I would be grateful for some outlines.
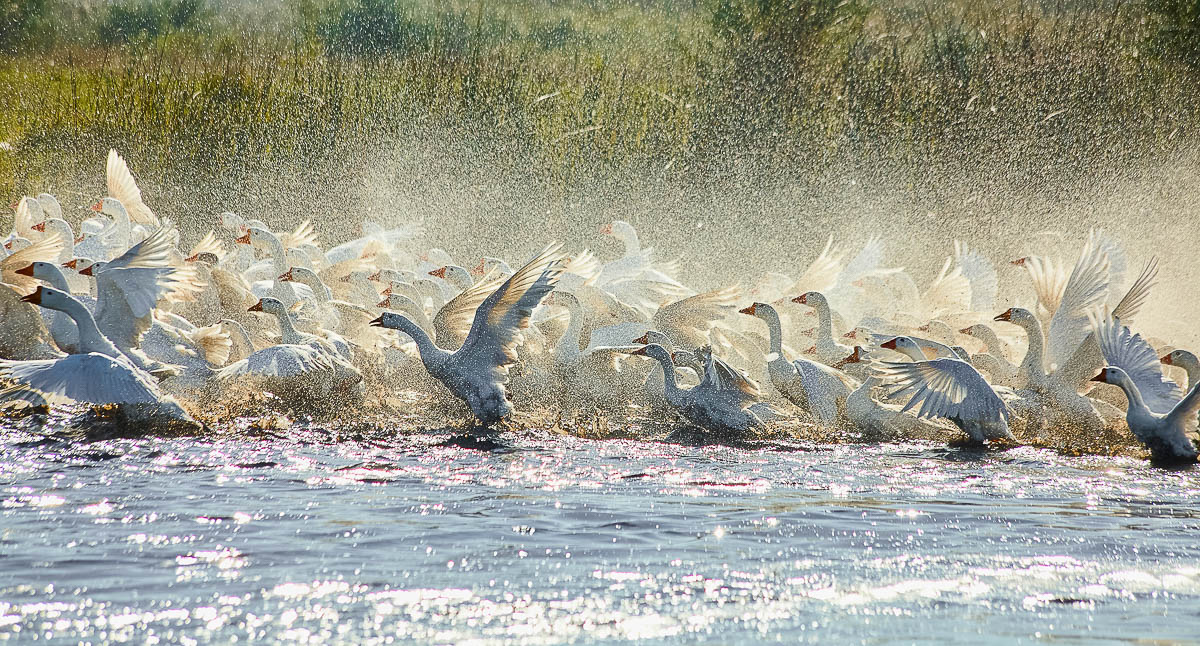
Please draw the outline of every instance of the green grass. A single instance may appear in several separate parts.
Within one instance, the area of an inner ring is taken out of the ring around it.
[[[783,178],[845,163],[874,164],[924,177],[947,167],[993,169],[1020,182],[1137,163],[1194,142],[1197,122],[1194,17],[1180,2],[951,2],[832,0],[645,0],[641,2],[519,0],[491,3],[368,0],[290,0],[258,9],[241,3],[192,6],[196,20],[170,18],[172,3],[155,0],[153,4],[120,3],[126,14],[103,13],[104,6],[48,2],[0,66],[0,142],[0,192],[10,198],[51,188],[86,191],[107,147],[118,147],[151,184],[167,186],[185,176],[193,187],[233,182],[259,170],[358,160],[381,144],[437,136],[466,141],[557,186],[612,171],[661,173],[681,182],[721,183],[719,170],[742,158]],[[153,25],[114,33],[115,24]]]

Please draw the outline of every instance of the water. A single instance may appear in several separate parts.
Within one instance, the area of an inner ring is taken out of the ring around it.
[[[23,643],[202,643],[206,642],[532,644],[609,642],[628,639],[684,644],[775,642],[863,643],[1052,641],[1117,643],[1145,639],[1196,643],[1200,621],[1200,470],[1167,471],[1127,458],[1069,457],[1029,447],[989,453],[967,452],[930,444],[846,445],[751,450],[529,434],[506,436],[504,448],[490,452],[443,445],[446,433],[407,435],[384,442],[319,442],[297,430],[290,439],[113,439],[89,443],[43,440],[26,432],[5,433],[0,473],[0,639]]]

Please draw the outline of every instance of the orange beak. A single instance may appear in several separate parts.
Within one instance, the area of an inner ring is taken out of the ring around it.
[[[477,277],[482,276],[485,270],[485,264],[484,259],[481,258],[479,264],[471,270],[471,275]]]
[[[252,306],[246,311],[250,312],[262,312],[263,310],[262,302],[261,300]]]
[[[19,299],[23,302],[40,305],[42,302],[43,287],[39,286],[36,290],[29,294],[24,296]]]
[[[385,298],[379,302],[376,306],[377,307],[382,308],[386,308],[388,307],[389,299]]]
[[[94,263],[93,265],[89,265],[78,273],[82,275],[87,276],[94,276]]]
[[[604,225],[599,229],[599,233],[605,235],[611,235],[613,231],[611,222]]]
[[[647,355],[646,350],[648,346],[643,346],[635,350],[630,353],[632,355],[640,355],[644,356]]]
[[[749,315],[754,315],[756,311],[756,304],[753,304],[743,309],[739,310],[739,313]]]
[[[283,274],[279,276],[279,280],[285,282],[294,280],[293,275],[293,271],[290,267],[289,270]]]
[[[381,293],[381,296],[390,296],[393,292],[392,286],[388,285]]]
[[[925,332],[929,331],[929,326],[930,325],[927,324],[920,326],[916,330],[921,331]]]
[[[45,221],[32,225],[31,229],[35,231],[44,232],[45,230]]]
[[[4,243],[4,247],[7,249],[11,249],[12,247],[12,242],[11,240]]]
[[[971,334],[970,329],[971,331],[971,327],[967,327],[960,330],[958,331],[962,334],[966,335],[970,335]]]
[[[381,280],[381,270],[373,274],[368,277],[368,280],[373,281],[377,281]]]
[[[251,239],[249,230],[246,233],[239,237],[235,241],[236,243],[245,244],[251,244]]]
[[[429,275],[444,279],[445,279],[446,267],[444,266],[439,268],[432,271],[428,272]]]
[[[800,304],[807,304],[807,293],[806,293],[792,299],[792,302]]]
[[[72,259],[61,266],[71,269],[77,269],[78,260],[76,259]]]
[[[883,343],[882,343],[880,347],[888,349],[895,350],[897,346],[897,338],[893,338]]]
[[[370,326],[383,327],[383,316],[381,315],[369,323]]]
[[[816,331],[816,327],[812,327],[805,330],[801,331],[801,334],[808,336],[810,336]]]
[[[85,239],[86,235],[81,235],[75,239],[75,244],[77,244],[82,243]]]
[[[33,263],[25,266],[20,269],[16,270],[16,274],[30,277],[34,277],[34,270]]]
[[[842,338],[851,339],[855,339],[857,338],[856,331],[852,330],[852,331],[848,332],[843,335],[842,334]]]
[[[90,208],[90,210],[97,212],[101,212],[102,210],[102,201],[97,201],[97,202],[93,204]]]
[[[805,354],[815,354],[816,350],[815,345],[814,345],[805,350]]]
[[[648,333],[642,335],[642,336],[638,338],[633,340],[632,343],[641,344],[646,345],[644,344],[649,344]]]
[[[199,259],[199,254],[195,254],[183,259],[187,262],[197,262]]]
[[[1026,257],[1022,257],[1017,259],[1010,262],[1011,265],[1018,266],[1022,266],[1026,263],[1027,259]]]
[[[1102,370],[1097,376],[1093,377],[1090,381],[1100,382],[1103,383],[1107,383],[1106,372]]]
[[[1160,358],[1160,363],[1167,365],[1174,365],[1171,356],[1171,354],[1167,354]],[[16,272],[21,274],[21,271]],[[28,274],[31,275],[33,274]]]
[[[1013,312],[1013,308],[1010,308],[993,319],[996,321],[1007,321],[1011,322]]]

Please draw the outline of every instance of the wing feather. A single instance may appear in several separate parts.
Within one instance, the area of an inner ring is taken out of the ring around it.
[[[1158,355],[1150,345],[1138,334],[1134,334],[1117,319],[1109,317],[1097,323],[1097,334],[1101,350],[1107,364],[1122,369],[1133,380],[1148,408],[1155,413],[1168,414],[1184,395],[1177,385],[1163,376]]]
[[[114,149],[110,149],[107,160],[106,169],[107,188],[110,196],[120,201],[134,222],[150,226],[157,227],[161,224],[158,219],[150,209],[143,201],[141,193],[130,171],[126,162]]]

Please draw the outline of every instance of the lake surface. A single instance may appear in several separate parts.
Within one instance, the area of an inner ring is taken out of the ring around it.
[[[204,643],[208,642],[525,644],[596,643],[637,639],[648,643],[715,644],[770,642],[864,643],[1103,642],[1200,643],[1200,469],[1169,471],[1127,458],[1061,456],[1041,448],[975,453],[931,444],[843,445],[741,449],[616,440],[599,441],[537,433],[506,435],[495,451],[444,445],[448,432],[401,436],[384,443],[320,442],[298,430],[281,439],[113,439],[81,444],[9,429],[0,443],[0,640],[16,643]]]

